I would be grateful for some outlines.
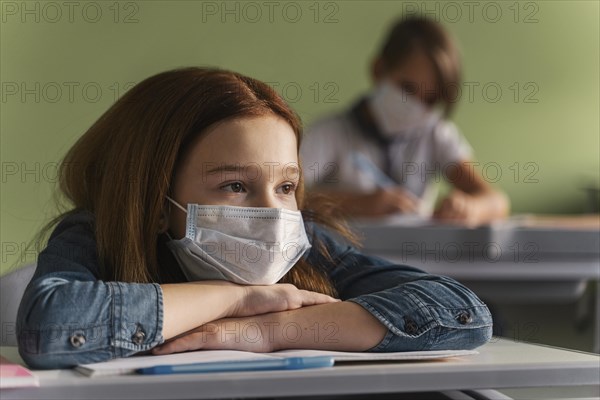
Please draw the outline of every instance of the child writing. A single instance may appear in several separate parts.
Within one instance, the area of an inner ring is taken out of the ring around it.
[[[390,351],[474,348],[490,340],[492,322],[488,308],[469,290],[454,280],[361,254],[355,248],[335,242],[330,232],[340,226],[316,204],[305,204],[298,155],[301,137],[300,119],[267,84],[232,72],[214,69],[188,68],[161,73],[142,81],[115,103],[72,147],[61,164],[60,189],[73,208],[59,217],[20,304],[17,327],[20,354],[31,368],[63,368],[151,351],[156,355],[198,349],[231,349],[265,352],[288,348],[304,348],[355,351]]]
[[[372,78],[376,86],[370,94],[362,98],[346,112],[317,121],[308,131],[301,152],[307,186],[312,191],[335,195],[346,213],[355,216],[378,216],[400,212],[434,216],[442,220],[477,225],[506,217],[509,207],[507,198],[488,184],[474,168],[470,147],[454,125],[447,119],[459,97],[461,68],[458,51],[448,33],[437,22],[421,17],[410,17],[399,21],[394,25],[372,65]],[[437,192],[433,183],[441,173],[454,188],[433,213]]]

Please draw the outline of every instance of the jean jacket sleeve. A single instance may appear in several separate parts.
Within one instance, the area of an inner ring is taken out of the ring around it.
[[[20,355],[29,366],[35,368],[65,368],[87,363],[99,362],[147,350],[163,342],[162,332],[163,316],[162,291],[158,284],[141,284],[104,281],[100,279],[97,250],[93,226],[93,215],[81,212],[65,218],[52,233],[47,246],[39,255],[35,274],[26,289],[19,308],[17,319],[17,332]]]
[[[341,299],[354,302],[360,305],[387,327],[388,331],[383,340],[370,351],[380,352],[434,350],[473,349],[489,341],[492,334],[492,319],[489,309],[474,293],[458,282],[448,277],[432,275],[415,268],[396,264],[377,257],[364,255],[351,246],[342,246],[337,242],[323,229],[314,225],[307,228],[313,237],[312,242],[319,241],[323,243],[332,257],[334,263],[323,260],[314,249],[308,256],[308,262],[324,267],[337,290]]]

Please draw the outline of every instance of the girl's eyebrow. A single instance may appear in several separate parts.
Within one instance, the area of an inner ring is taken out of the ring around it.
[[[255,170],[260,169],[260,165],[256,163],[251,163],[246,166],[242,166],[239,164],[223,164],[217,165],[209,162],[206,169],[203,169],[206,174],[211,175],[222,172],[244,172],[250,170]],[[283,168],[285,174],[289,176],[290,174],[298,176],[300,173],[300,169],[297,164],[293,163],[288,163]],[[273,168],[278,166],[279,163],[268,163],[267,167],[269,168],[270,173],[274,172]]]
[[[238,164],[222,164],[218,166],[211,168],[205,170],[207,174],[214,174],[220,172],[239,172],[248,169],[248,167],[243,167]]]

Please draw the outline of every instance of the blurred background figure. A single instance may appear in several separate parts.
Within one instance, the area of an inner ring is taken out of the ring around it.
[[[510,209],[506,195],[491,187],[474,168],[472,149],[449,118],[460,96],[461,66],[458,50],[448,32],[436,21],[415,16],[399,20],[393,26],[371,66],[373,89],[343,112],[323,118],[308,128],[301,152],[307,185],[311,191],[329,194],[338,200],[343,211],[352,216],[379,216],[396,213],[418,214],[474,226],[505,217]],[[452,187],[448,195],[435,206],[438,189],[436,182],[441,175]]]

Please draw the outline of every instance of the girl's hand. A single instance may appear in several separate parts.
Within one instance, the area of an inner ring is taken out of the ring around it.
[[[301,307],[327,303],[339,302],[339,300],[323,294],[299,289],[291,284],[275,284],[266,286],[240,286],[244,289],[244,294],[238,302],[233,310],[228,316],[231,317],[242,317],[296,309]]]
[[[201,349],[220,349],[239,350],[257,352],[269,352],[275,350],[274,327],[273,323],[268,321],[264,322],[262,317],[272,316],[279,312],[298,309],[303,307],[329,303],[339,303],[340,301],[324,294],[298,289],[292,284],[277,284],[265,286],[246,286],[224,283],[210,282],[218,286],[226,286],[233,285],[242,290],[243,295],[239,296],[235,305],[226,317],[205,324],[176,336],[153,350],[153,354],[164,354]]]
[[[227,318],[215,321],[189,331],[153,349],[153,354],[165,354],[184,351],[213,349],[250,351],[255,352],[268,352],[286,349],[305,349],[347,351],[365,351],[375,346],[383,340],[389,329],[363,307],[353,302],[336,302],[291,310],[239,318]]]
[[[164,309],[164,318],[162,335],[165,339],[169,339],[216,320],[231,317],[242,317],[295,309],[310,305],[330,303],[339,301],[329,296],[318,293],[298,289],[294,286],[289,284],[278,284],[266,286],[247,286],[219,280],[212,281],[201,281],[162,285]],[[195,310],[192,316],[190,310]]]
[[[155,347],[151,352],[155,355],[161,355],[196,350],[234,350],[254,352],[270,352],[275,350],[273,334],[268,331],[274,328],[268,324],[261,323],[259,317],[250,317],[246,318],[227,318],[212,322],[204,325],[178,336],[167,342],[159,346]]]

